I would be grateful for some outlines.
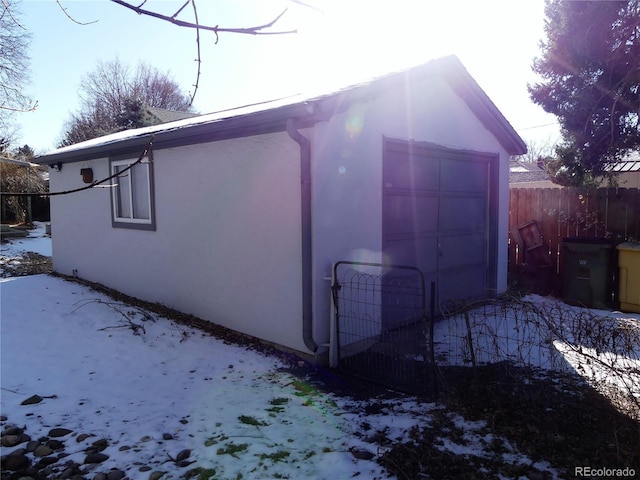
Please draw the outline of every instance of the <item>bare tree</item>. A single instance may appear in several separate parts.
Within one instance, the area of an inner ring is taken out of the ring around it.
[[[117,59],[109,62],[100,62],[95,70],[82,79],[80,87],[81,108],[73,114],[67,124],[61,145],[68,145],[118,131],[154,124],[154,119],[146,113],[147,106],[177,111],[190,112],[191,97],[181,92],[176,82],[172,80],[168,73],[162,73],[157,69],[141,62],[134,71]]]
[[[17,0],[0,0],[0,143],[8,143],[13,135],[12,125],[14,113],[27,111],[35,109],[36,105],[24,92],[24,88],[29,80],[29,73],[28,68],[29,60],[27,50],[31,37],[29,33],[21,23]]]
[[[140,3],[132,3],[122,0],[109,0],[115,4],[125,8],[141,16],[147,16],[183,28],[192,29],[196,36],[196,59],[197,69],[196,78],[190,98],[190,104],[192,104],[199,86],[201,71],[201,31],[210,33],[215,36],[215,45],[219,40],[219,35],[223,33],[229,33],[247,35],[277,35],[297,33],[295,29],[284,30],[272,29],[287,11],[287,8],[266,23],[247,27],[227,27],[204,21],[200,21],[196,0],[185,0],[181,7],[174,12],[162,13],[157,5],[163,5],[157,2],[155,8],[146,7],[149,0],[144,0]],[[60,2],[60,0],[56,0],[61,9],[68,18],[76,24],[88,25],[96,21],[82,22],[75,19]],[[310,8],[317,9],[301,0],[289,0],[292,2]],[[192,19],[187,19],[188,11],[192,15]]]
[[[543,139],[530,139],[525,142],[527,147],[527,153],[516,157],[519,161],[536,163],[540,161],[545,161],[555,156],[556,142],[550,137]]]

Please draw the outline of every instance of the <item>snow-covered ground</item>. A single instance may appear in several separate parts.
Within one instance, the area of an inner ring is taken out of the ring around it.
[[[446,407],[405,395],[383,400],[383,408],[370,408],[374,400],[358,400],[325,392],[288,371],[282,360],[239,345],[233,345],[173,322],[121,304],[85,286],[47,275],[0,279],[1,402],[2,428],[15,424],[34,440],[47,435],[58,426],[72,431],[61,438],[68,456],[58,461],[80,464],[87,479],[116,467],[133,479],[162,475],[163,479],[184,478],[188,470],[201,467],[203,478],[236,479],[283,478],[300,479],[386,478],[386,472],[375,460],[387,447],[371,441],[372,434],[384,432],[384,437],[395,442],[409,440],[415,428],[430,424],[430,415]],[[485,422],[470,422],[451,411],[450,416],[464,433],[463,439],[444,438],[436,448],[461,455],[488,456],[492,438],[481,432]],[[1,257],[18,257],[27,250],[50,255],[50,241],[44,234],[42,225],[28,237],[0,246]],[[511,446],[499,454],[504,462],[529,465],[548,473],[546,478],[558,478],[558,473],[545,462],[534,463]],[[109,457],[96,464],[84,464],[88,449],[99,439],[106,439],[108,446],[101,452]],[[37,404],[21,405],[26,399],[36,394],[43,400]],[[1,447],[3,457],[18,447]]]
[[[34,222],[35,228],[29,231],[28,237],[9,239],[0,246],[0,254],[4,257],[19,258],[23,252],[31,252],[50,257],[52,254],[51,239],[46,233],[46,224],[42,222]]]

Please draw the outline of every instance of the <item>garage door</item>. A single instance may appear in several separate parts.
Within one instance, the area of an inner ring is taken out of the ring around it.
[[[446,148],[427,143],[385,139],[383,161],[383,251],[389,262],[417,267],[424,273],[427,284],[436,281],[436,305],[448,300],[481,297],[495,286],[495,221],[495,200],[491,198],[494,171],[498,156]]]

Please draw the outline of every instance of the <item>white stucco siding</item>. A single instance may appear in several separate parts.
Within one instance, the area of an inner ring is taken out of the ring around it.
[[[313,201],[315,313],[316,339],[323,343],[329,335],[330,304],[329,283],[324,278],[330,275],[332,263],[342,260],[381,262],[382,258],[382,153],[384,136],[430,142],[452,148],[497,154],[499,158],[499,201],[498,238],[504,238],[506,242],[498,242],[497,286],[500,291],[505,291],[507,283],[507,256],[506,243],[508,224],[508,154],[497,140],[446,83],[437,78],[430,78],[427,83],[411,85],[408,89],[381,93],[374,98],[357,105],[317,126],[313,138]]]
[[[302,325],[300,219],[300,147],[284,133],[278,133],[154,151],[156,231],[112,228],[109,189],[95,189],[80,193],[87,199],[61,197],[52,203],[52,224],[54,244],[54,268],[69,275],[76,268],[80,277],[95,281],[142,299],[157,302],[230,328],[304,352]],[[65,182],[52,181],[52,188],[72,184],[83,164],[67,164],[58,176]],[[108,160],[90,162],[97,179],[107,175]]]

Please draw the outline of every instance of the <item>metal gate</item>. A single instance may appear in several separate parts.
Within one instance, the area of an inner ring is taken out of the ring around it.
[[[344,372],[400,390],[420,394],[437,394],[437,387],[432,341],[433,335],[433,302],[435,286],[431,284],[431,315],[427,316],[425,284],[424,276],[419,269],[410,266],[344,261],[334,264],[332,283],[338,365]]]

